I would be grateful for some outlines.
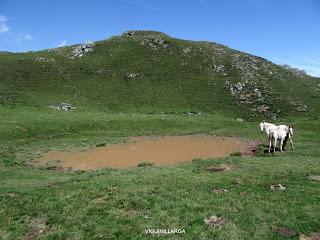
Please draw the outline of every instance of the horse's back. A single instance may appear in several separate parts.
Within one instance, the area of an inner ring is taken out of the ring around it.
[[[279,125],[278,127],[286,131],[290,128],[286,125]]]
[[[273,138],[277,138],[277,139],[281,138],[285,138],[287,135],[287,130],[286,130],[280,125],[281,126],[277,126],[271,129],[270,132],[270,136],[271,134]]]

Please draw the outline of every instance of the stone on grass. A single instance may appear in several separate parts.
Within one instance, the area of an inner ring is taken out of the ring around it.
[[[153,166],[154,164],[150,162],[142,162],[137,165],[139,167],[144,167]]]
[[[250,192],[248,191],[243,191],[239,193],[241,194],[239,195],[244,196],[246,195]]]
[[[282,186],[284,185],[278,184],[274,184],[270,186],[270,189],[275,190],[283,191],[286,190],[286,187]]]
[[[209,226],[217,228],[215,227],[218,227],[226,223],[226,221],[223,217],[211,216],[209,217],[204,219],[204,223]]]
[[[140,74],[136,73],[131,73],[126,76],[131,79],[136,79],[134,78],[140,77]]]
[[[298,239],[303,240],[320,240],[320,233],[312,233],[312,234],[308,236],[309,235],[300,234],[300,238]]]
[[[222,193],[230,191],[226,189],[225,189],[213,188],[211,191],[215,193]]]
[[[60,110],[68,111],[76,109],[76,106],[72,105],[74,104],[66,103],[61,103],[57,105],[51,105],[47,106],[51,109]]]
[[[307,178],[310,180],[316,181],[320,181],[320,175],[309,175]]]

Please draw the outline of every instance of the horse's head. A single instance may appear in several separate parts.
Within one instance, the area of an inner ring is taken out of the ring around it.
[[[261,121],[263,122],[259,122],[261,123],[259,124],[261,132],[263,132],[265,127],[265,121]]]
[[[290,125],[289,124],[288,128],[289,133],[292,137],[293,133],[293,127],[294,126]]]

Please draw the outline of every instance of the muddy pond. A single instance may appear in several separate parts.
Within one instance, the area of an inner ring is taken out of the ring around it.
[[[70,167],[76,170],[94,170],[102,168],[115,168],[119,169],[136,167],[141,163],[147,162],[156,165],[169,165],[186,162],[190,162],[194,159],[204,159],[228,156],[232,153],[239,152],[243,154],[247,154],[254,144],[237,138],[227,137],[195,136],[170,136],[168,137],[156,137],[152,138],[148,137],[131,138],[127,143],[113,144],[86,150],[78,149],[66,152],[60,151],[50,151],[43,154],[36,162],[40,165],[49,165],[55,163],[60,166],[65,167]]]

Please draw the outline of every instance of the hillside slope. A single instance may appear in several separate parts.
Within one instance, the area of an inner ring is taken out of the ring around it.
[[[131,31],[118,36],[102,41],[36,52],[22,53],[0,53],[0,104],[10,108],[32,106],[41,109],[47,109],[49,105],[65,102],[71,103],[77,106],[77,110],[86,110],[93,109],[114,112],[184,112],[211,113],[220,112],[244,117],[264,115],[266,117],[277,118],[290,115],[302,115],[306,114],[319,115],[320,79],[292,72],[261,58],[233,50],[225,46],[209,42],[201,42],[189,41],[172,38],[162,33],[151,31]]]

